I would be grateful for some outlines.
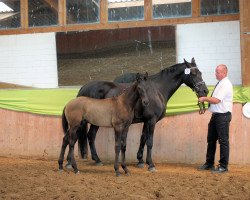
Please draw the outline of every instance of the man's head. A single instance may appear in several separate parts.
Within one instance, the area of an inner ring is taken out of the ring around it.
[[[217,66],[215,71],[216,79],[220,81],[221,80],[227,76],[227,74],[228,70],[226,65],[222,64],[221,64]]]

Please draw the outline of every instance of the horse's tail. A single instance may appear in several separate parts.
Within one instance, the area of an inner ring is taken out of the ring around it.
[[[68,130],[68,122],[65,115],[65,109],[64,107],[62,114],[62,126],[64,133],[65,136]]]
[[[88,132],[87,128],[88,128],[87,126],[88,124],[86,120],[82,120],[81,125],[78,129],[78,146],[79,156],[84,159],[88,158],[87,157],[88,152],[87,139],[87,130]]]

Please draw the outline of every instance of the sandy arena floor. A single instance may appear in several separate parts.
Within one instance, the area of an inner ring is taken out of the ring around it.
[[[100,199],[104,200],[109,199],[186,199],[237,199],[241,200],[246,199],[250,199],[250,166],[239,166],[231,165],[229,173],[223,174],[213,174],[210,172],[201,172],[196,170],[197,165],[161,164],[157,164],[157,173],[148,172],[146,168],[142,169],[135,168],[135,164],[128,165],[132,176],[125,176],[124,174],[120,177],[116,178],[113,168],[113,164],[104,163],[104,166],[94,166],[92,161],[77,160],[80,173],[76,175],[71,170],[66,170],[60,174],[57,169],[57,161],[53,160],[40,160],[30,159],[8,158],[0,157],[0,199],[61,199]]]

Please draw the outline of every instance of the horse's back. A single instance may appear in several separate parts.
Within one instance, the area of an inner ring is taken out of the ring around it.
[[[112,89],[117,87],[117,85],[115,83],[107,81],[94,81],[90,82],[81,87],[77,95],[77,97],[82,96],[90,97],[92,98],[101,99],[105,98],[106,94]]]
[[[124,73],[126,74],[122,74],[122,75],[115,78],[114,81],[116,83],[131,83],[135,81],[136,81],[136,77],[137,73]]]

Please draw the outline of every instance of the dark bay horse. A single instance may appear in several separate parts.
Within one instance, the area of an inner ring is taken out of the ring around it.
[[[122,161],[121,165],[126,174],[129,174],[125,161],[126,141],[128,129],[132,122],[134,117],[134,109],[137,102],[140,97],[143,106],[147,106],[149,102],[148,97],[146,92],[147,74],[142,78],[138,74],[136,77],[136,82],[134,83],[128,88],[122,94],[117,97],[108,98],[104,99],[97,99],[86,97],[81,96],[74,99],[68,102],[65,106],[62,117],[65,124],[64,126],[68,128],[64,130],[64,135],[63,142],[60,155],[58,162],[59,166],[59,170],[63,170],[63,161],[66,147],[69,143],[69,153],[74,171],[76,173],[78,173],[78,170],[74,156],[74,146],[78,138],[77,133],[78,128],[81,126],[81,122],[83,119],[92,124],[96,126],[109,127],[113,127],[115,134],[115,159],[114,168],[117,176],[120,175],[118,162],[119,160],[119,154],[121,150]]]
[[[133,123],[144,123],[141,137],[139,149],[137,153],[138,165],[140,167],[144,167],[143,154],[145,144],[147,144],[147,153],[146,162],[150,171],[155,171],[155,166],[151,158],[153,143],[153,135],[156,123],[165,116],[167,102],[175,92],[183,83],[188,86],[196,93],[197,97],[208,95],[208,90],[202,78],[202,75],[198,68],[193,57],[190,63],[185,60],[181,63],[166,68],[154,75],[148,77],[147,90],[149,97],[150,106],[144,107],[140,99],[138,101],[135,108],[135,113]],[[125,84],[122,84],[104,81],[96,81],[85,85],[79,90],[78,96],[90,96],[94,98],[106,98],[112,95],[116,95],[121,91]],[[92,158],[97,163],[102,163],[97,154],[94,143],[97,131],[99,127],[97,126],[91,125],[87,135],[89,142]],[[86,151],[85,147],[86,147],[87,140],[80,133],[79,143],[83,158]],[[205,109],[204,104],[200,108],[200,113],[204,113]],[[83,130],[86,130],[86,123],[83,123]],[[69,157],[67,161],[70,161]]]

